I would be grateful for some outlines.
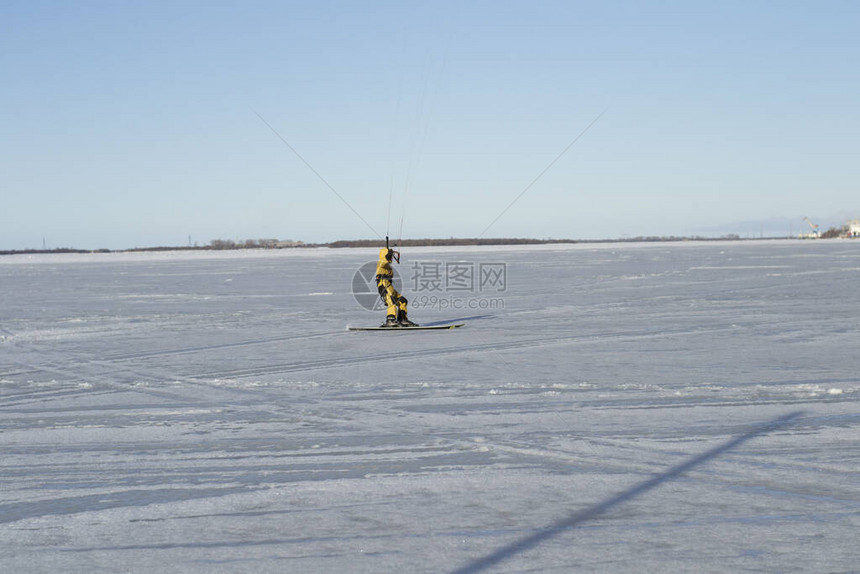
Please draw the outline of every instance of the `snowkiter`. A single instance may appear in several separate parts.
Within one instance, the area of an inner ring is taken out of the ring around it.
[[[392,259],[399,263],[400,255],[398,251],[385,247],[380,250],[376,271],[376,282],[380,296],[387,307],[387,315],[386,320],[381,327],[410,327],[419,326],[407,318],[407,299],[400,294],[393,286],[393,270],[391,266]]]

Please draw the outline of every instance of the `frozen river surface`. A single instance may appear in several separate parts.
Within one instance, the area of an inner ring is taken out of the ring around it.
[[[406,333],[346,332],[345,326],[378,324],[385,312],[364,310],[353,295],[357,270],[376,257],[373,250],[314,250],[2,257],[0,263],[0,567],[3,572],[452,572],[637,486],[772,419],[803,411],[792,423],[762,434],[486,569],[494,572],[859,572],[860,557],[860,241],[749,241],[735,242],[406,250],[400,269],[413,320],[424,323],[464,318],[461,330]]]

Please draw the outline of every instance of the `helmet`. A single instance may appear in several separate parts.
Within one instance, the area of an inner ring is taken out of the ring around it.
[[[385,260],[389,262],[393,259],[398,263],[400,262],[400,254],[398,251],[388,248],[382,248],[379,253],[379,257],[380,261]]]

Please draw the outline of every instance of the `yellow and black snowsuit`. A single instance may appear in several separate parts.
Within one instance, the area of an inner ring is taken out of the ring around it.
[[[406,319],[407,309],[407,300],[394,287],[392,282],[393,276],[393,270],[391,266],[391,260],[393,255],[392,250],[386,248],[382,248],[379,253],[379,258],[376,270],[376,280],[378,289],[380,296],[387,307],[387,315],[399,321]]]

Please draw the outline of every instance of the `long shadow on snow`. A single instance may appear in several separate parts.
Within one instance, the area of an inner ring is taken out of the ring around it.
[[[426,323],[421,323],[422,326],[435,326],[468,321],[491,319],[496,318],[496,315],[478,315],[474,316],[464,317],[458,318],[448,319]]]
[[[719,456],[752,439],[792,423],[803,414],[803,411],[796,411],[760,425],[747,432],[692,458],[625,491],[559,521],[533,534],[509,544],[454,571],[453,574],[475,574],[525,551],[544,541],[594,518],[614,507],[635,498],[655,488],[665,482],[672,481],[691,469]]]

